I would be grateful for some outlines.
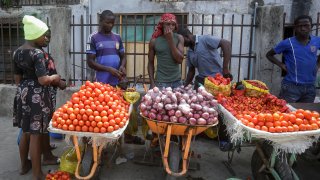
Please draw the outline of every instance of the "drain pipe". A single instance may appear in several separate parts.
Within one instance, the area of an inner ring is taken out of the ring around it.
[[[88,2],[88,6],[86,8],[86,24],[89,24],[90,22],[90,16],[92,12],[92,0],[89,0]],[[84,39],[85,41],[85,45],[87,42],[87,40],[90,34],[90,26],[86,26],[85,30],[86,32],[85,31],[86,37]],[[87,72],[87,64],[85,64],[86,70],[84,71],[84,75],[87,79],[88,73],[89,75],[91,74]],[[90,76],[89,78],[91,78]],[[86,48],[86,45],[85,46]]]
[[[252,38],[254,38],[252,42],[252,46],[250,47],[255,47],[255,32],[256,30],[255,31],[256,26],[255,28],[256,24],[256,13],[258,5],[258,2],[255,2],[253,16],[253,27]],[[252,79],[256,77],[253,77],[253,67],[254,63],[252,60],[250,63],[250,72],[249,76],[251,80]],[[255,53],[255,50],[253,50],[251,51]]]

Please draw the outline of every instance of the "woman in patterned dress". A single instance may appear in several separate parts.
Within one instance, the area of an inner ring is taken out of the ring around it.
[[[13,125],[23,129],[23,133],[20,141],[19,148],[21,164],[21,170],[20,174],[25,174],[32,168],[33,180],[44,179],[44,175],[41,168],[41,155],[43,151],[42,145],[43,137],[48,134],[47,128],[53,112],[52,100],[50,94],[50,86],[55,86],[59,87],[65,84],[60,78],[59,74],[49,75],[48,72],[48,63],[41,48],[47,46],[48,39],[45,35],[48,29],[47,25],[35,17],[26,15],[23,19],[25,40],[25,43],[14,52],[14,57],[15,81],[18,86],[14,102]],[[27,158],[30,149],[31,163]]]
[[[48,133],[44,133],[46,134],[43,134],[43,141],[42,139],[43,144],[42,149],[43,147],[43,165],[51,165],[58,164],[58,158],[54,156],[53,157],[52,151],[51,153],[52,148],[50,144],[50,137]],[[63,90],[66,88],[66,84],[64,80],[60,83],[60,86],[52,86],[52,85],[48,87],[51,98],[51,101],[53,112],[56,108],[56,100],[57,88]],[[50,54],[45,51],[46,50],[41,49],[44,54],[44,56],[46,60],[47,69],[47,73],[48,75],[52,75],[57,74],[57,71],[55,67],[54,60],[50,55]],[[51,33],[50,29],[45,33],[46,41],[47,45],[45,47],[50,43],[51,37]]]

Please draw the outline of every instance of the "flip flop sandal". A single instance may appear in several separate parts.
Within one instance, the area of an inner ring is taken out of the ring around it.
[[[51,144],[50,147],[51,150],[53,150],[57,148],[57,145],[55,144]]]
[[[41,164],[45,166],[50,165],[59,165],[61,160],[59,159],[61,158],[57,158],[56,161],[51,161],[46,163],[44,162]]]

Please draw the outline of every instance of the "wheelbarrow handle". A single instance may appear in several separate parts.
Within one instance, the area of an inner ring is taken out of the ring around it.
[[[88,176],[83,177],[79,175],[80,167],[79,169],[81,162],[81,155],[78,143],[78,139],[77,136],[73,136],[73,140],[76,151],[78,161],[77,166],[75,172],[75,176],[77,179],[84,180],[88,180],[92,178],[95,172],[98,165],[97,159],[98,161],[98,155],[96,143],[96,141],[93,137],[92,145],[93,149],[93,159],[94,163],[93,164],[90,172]],[[99,149],[99,153],[101,152],[102,148],[102,146],[100,146]],[[100,154],[99,155],[100,157]]]
[[[148,90],[148,89],[146,84],[143,84],[144,90],[147,94]]]
[[[141,73],[140,75],[139,75],[136,77],[135,78],[134,84],[133,84],[132,88],[136,87],[137,82],[143,77]]]
[[[185,143],[187,143],[186,144],[183,156],[182,170],[179,172],[173,172],[170,168],[168,162],[168,155],[170,147],[170,139],[171,135],[172,125],[168,125],[167,129],[167,133],[166,140],[164,156],[163,157],[163,161],[164,167],[167,173],[173,176],[180,176],[184,175],[187,171],[187,159],[188,161],[190,147],[192,135],[193,135],[193,128],[190,128],[188,131],[187,139]]]

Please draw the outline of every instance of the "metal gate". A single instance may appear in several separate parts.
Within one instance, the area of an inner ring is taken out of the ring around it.
[[[210,15],[196,14],[180,13],[176,15],[180,26],[188,27],[193,34],[205,34],[217,36],[229,40],[232,44],[232,58],[230,67],[235,80],[250,79],[252,76],[252,68],[256,58],[252,48],[254,37],[254,28],[253,17],[250,13],[241,15],[237,14]],[[143,77],[139,82],[144,83],[149,83],[147,68],[148,60],[147,56],[148,52],[148,46],[153,30],[160,18],[161,14],[117,14],[116,23],[113,29],[114,32],[120,34],[124,43],[127,61],[127,77],[130,82],[135,81],[136,77],[140,75]],[[87,16],[73,17],[71,25],[72,43],[71,51],[72,69],[72,81],[77,84],[91,78],[92,72],[87,66],[86,61],[85,46],[87,38],[90,34],[98,29],[97,16]],[[185,79],[187,71],[185,60],[182,65],[182,79]]]
[[[14,84],[14,76],[13,61],[12,56],[14,51],[20,46],[24,43],[24,38],[23,25],[21,21],[21,18],[17,17],[15,18],[0,19],[0,83],[7,84]],[[49,51],[49,45],[45,50]],[[49,24],[49,19],[47,19],[47,24]]]
[[[254,29],[253,16],[249,14],[204,15],[200,14],[179,13],[175,14],[178,20],[179,26],[183,26],[187,27],[195,34],[207,34],[217,36],[229,40],[232,44],[232,58],[230,67],[235,80],[250,79],[252,76],[252,69],[256,58],[252,48],[254,36]],[[147,70],[148,58],[147,59],[149,41],[156,25],[160,18],[161,14],[117,14],[116,23],[113,31],[121,35],[125,47],[127,60],[127,75],[130,82],[134,82],[137,76],[141,75],[144,77],[138,82],[147,83],[149,82]],[[88,16],[81,16],[77,17],[73,16],[71,20],[71,35],[70,60],[72,65],[71,72],[71,80],[75,86],[83,83],[83,81],[91,79],[93,71],[87,67],[85,47],[87,38],[91,33],[97,30],[98,26],[97,15],[90,15]],[[6,21],[0,19],[0,28],[0,83],[10,84],[14,83],[13,75],[12,52],[24,42],[23,33],[23,29],[20,23],[19,19],[10,19]],[[182,65],[182,78],[185,79],[187,71],[185,60]]]
[[[13,66],[12,55],[13,51],[19,47],[24,40],[23,35],[23,30],[18,18],[12,18],[10,19],[2,20],[0,23],[0,40],[1,38],[0,45],[0,83],[9,84],[13,84]]]

